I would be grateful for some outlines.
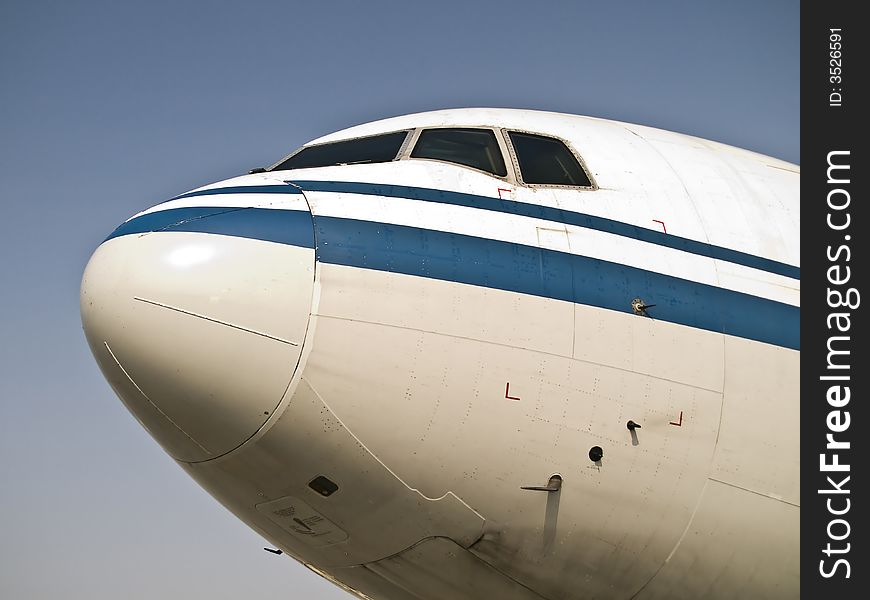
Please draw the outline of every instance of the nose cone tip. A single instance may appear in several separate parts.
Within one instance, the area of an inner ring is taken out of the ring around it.
[[[92,351],[106,379],[130,411],[171,456],[181,461],[194,462],[217,457],[239,446],[256,433],[280,403],[298,363],[310,312],[314,270],[313,250],[255,240],[188,232],[156,232],[143,235],[126,235],[105,241],[93,254],[83,274],[80,299],[83,328]]]

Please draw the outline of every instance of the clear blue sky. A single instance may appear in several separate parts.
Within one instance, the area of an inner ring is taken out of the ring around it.
[[[168,458],[128,414],[99,374],[80,329],[78,297],[81,272],[94,247],[119,223],[133,213],[188,189],[269,163],[313,137],[375,118],[444,107],[499,106],[553,110],[641,123],[722,141],[799,163],[799,3],[783,1],[680,2],[490,1],[395,2],[181,1],[1,1],[0,10],[0,332],[0,597],[7,598],[336,598],[347,597],[290,560],[262,552],[262,540],[213,501]]]

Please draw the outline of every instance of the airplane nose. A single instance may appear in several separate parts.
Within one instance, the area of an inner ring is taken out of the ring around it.
[[[299,361],[310,312],[314,277],[314,243],[295,245],[250,237],[165,229],[112,236],[95,251],[84,272],[81,290],[81,312],[85,335],[102,372],[125,405],[169,454],[180,461],[197,462],[221,456],[242,444],[264,424],[282,399]],[[237,211],[250,232],[252,217],[245,210]],[[219,218],[208,216],[196,220],[201,231],[204,220]],[[265,219],[286,211],[267,211]],[[310,212],[303,213],[310,226]]]

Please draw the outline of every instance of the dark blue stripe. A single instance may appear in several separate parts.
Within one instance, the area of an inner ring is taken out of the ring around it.
[[[399,185],[346,182],[314,181],[291,181],[306,191],[338,192],[403,198],[475,208],[541,219],[595,230],[631,238],[715,259],[722,260],[800,280],[800,268],[792,265],[742,252],[601,217],[549,207],[484,196],[434,189]]]
[[[318,260],[328,263],[399,273],[499,289],[600,307],[631,314],[630,301],[636,297],[656,306],[649,312],[653,318],[799,350],[799,308],[758,297],[611,262],[518,244],[418,228],[331,217],[314,217]],[[132,219],[118,228],[108,239],[124,235],[154,231],[192,231],[251,238],[304,247],[315,247],[311,216],[308,212],[251,208],[197,207],[154,212]]]
[[[318,261],[405,274],[517,292],[631,313],[631,300],[638,297],[655,306],[649,315],[656,319],[799,350],[799,308],[746,294],[602,260],[511,243],[431,230],[331,217],[315,217]]]
[[[120,236],[157,231],[175,231],[209,233],[254,239],[310,248],[314,247],[313,227],[311,215],[308,211],[276,210],[256,208],[196,207],[171,209],[149,213],[130,220],[118,227],[106,240]]]
[[[216,188],[190,192],[171,198],[174,200],[199,196],[248,193],[271,194],[301,194],[300,190],[290,185],[285,184],[281,185],[243,186]]]

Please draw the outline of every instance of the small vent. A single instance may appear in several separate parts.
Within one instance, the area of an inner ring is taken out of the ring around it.
[[[338,485],[323,475],[320,475],[314,479],[308,484],[310,488],[324,497],[328,497],[339,489]]]

